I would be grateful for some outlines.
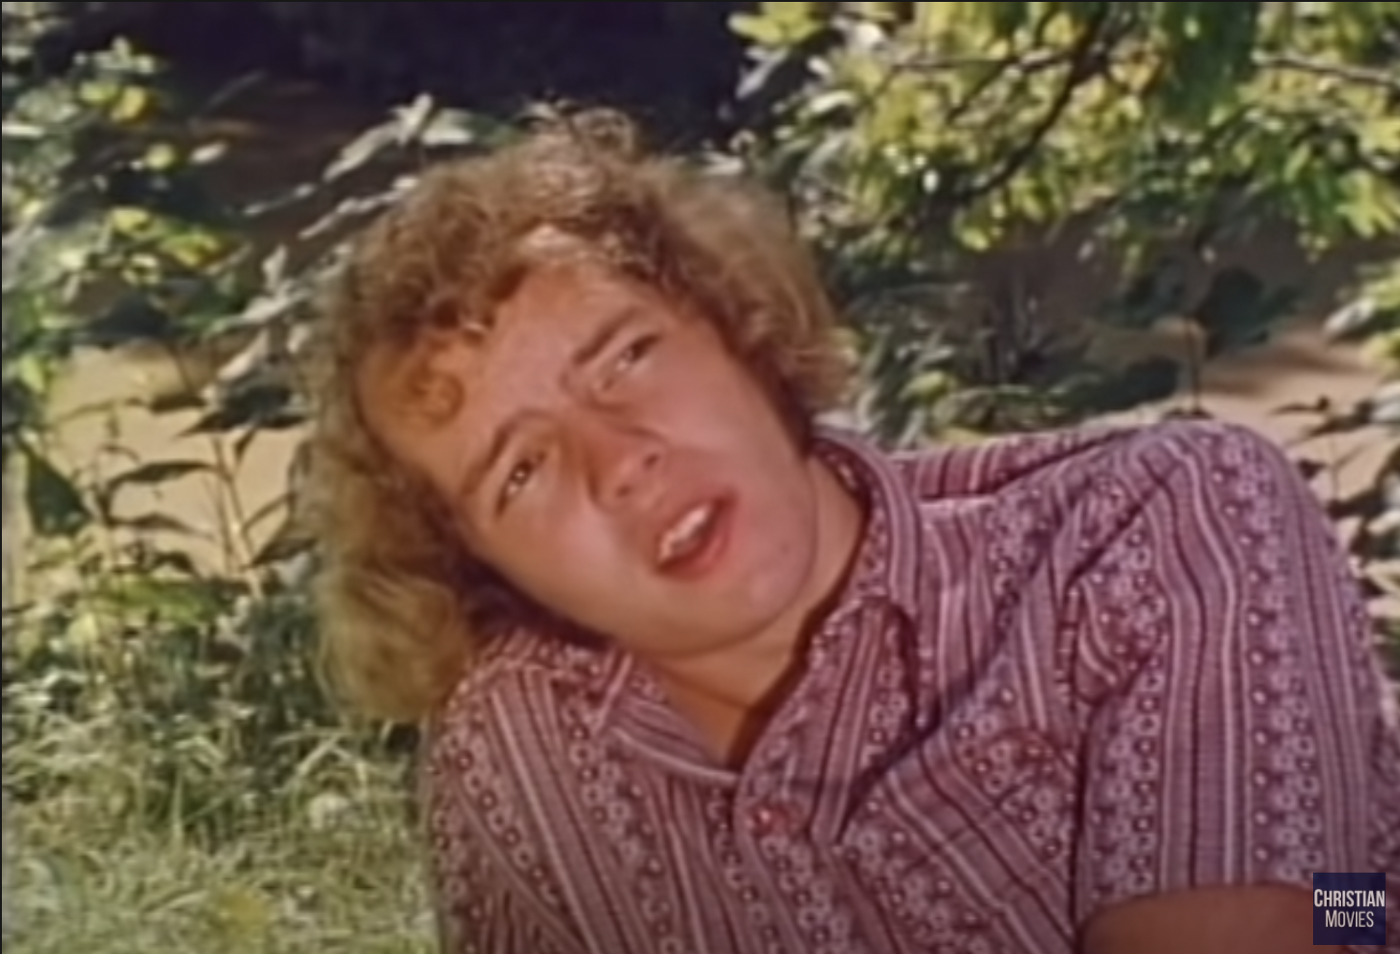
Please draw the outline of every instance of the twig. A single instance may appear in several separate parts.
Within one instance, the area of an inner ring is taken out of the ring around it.
[[[1260,68],[1300,72],[1322,77],[1339,79],[1353,83],[1374,86],[1394,92],[1400,93],[1400,77],[1382,70],[1353,65],[1321,61],[1288,54],[1256,56],[1255,63]]]
[[[999,189],[1012,179],[1031,159],[1045,138],[1061,118],[1082,82],[1092,73],[1096,59],[1093,54],[1109,18],[1109,5],[1103,4],[1077,40],[1071,54],[1069,70],[1062,85],[1050,107],[1028,136],[998,169],[980,181],[955,191],[948,197],[951,202],[963,202]]]

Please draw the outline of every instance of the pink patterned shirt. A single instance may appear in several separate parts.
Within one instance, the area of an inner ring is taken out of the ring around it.
[[[1069,954],[1088,917],[1125,899],[1194,886],[1282,880],[1311,889],[1311,871],[1388,871],[1388,943],[1400,941],[1400,729],[1385,699],[1371,625],[1330,525],[1284,455],[1252,432],[1219,423],[1175,422],[1139,429],[1085,430],[888,456],[849,437],[825,432],[820,449],[869,506],[868,534],[845,594],[812,641],[804,673],[739,772],[717,766],[642,669],[617,652],[524,636],[501,644],[462,681],[429,742],[423,780],[444,928],[451,954]]]

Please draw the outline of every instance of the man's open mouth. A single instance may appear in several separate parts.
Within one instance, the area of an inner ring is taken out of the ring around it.
[[[715,556],[723,539],[729,508],[728,502],[722,498],[713,498],[698,503],[685,510],[658,538],[654,555],[657,566],[668,575],[686,575],[707,568]]]

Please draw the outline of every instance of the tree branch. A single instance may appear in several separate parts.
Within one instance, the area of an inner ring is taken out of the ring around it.
[[[1400,77],[1381,70],[1346,64],[1326,62],[1288,54],[1257,56],[1255,63],[1259,68],[1300,72],[1322,77],[1339,79],[1354,83],[1375,86],[1395,92],[1400,92]]]
[[[953,191],[945,199],[954,203],[965,202],[999,189],[1017,175],[1031,159],[1045,138],[1062,117],[1082,82],[1093,74],[1096,60],[1094,53],[1110,17],[1110,5],[1105,3],[1086,26],[1072,49],[1069,67],[1062,85],[1044,116],[1039,120],[1029,135],[996,170],[979,181]]]

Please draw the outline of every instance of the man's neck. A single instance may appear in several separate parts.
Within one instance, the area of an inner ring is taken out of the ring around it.
[[[832,608],[832,600],[842,592],[864,531],[865,514],[858,500],[823,461],[811,459],[818,531],[815,566],[801,597],[767,630],[719,652],[656,668],[658,678],[678,712],[695,724],[715,752],[728,762],[740,761],[788,690],[799,668],[808,636]]]

